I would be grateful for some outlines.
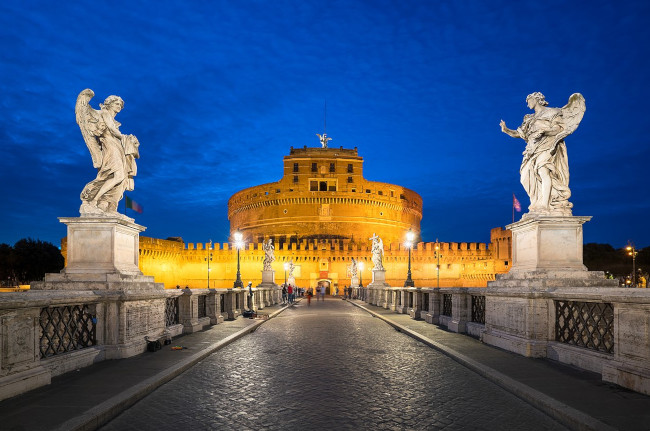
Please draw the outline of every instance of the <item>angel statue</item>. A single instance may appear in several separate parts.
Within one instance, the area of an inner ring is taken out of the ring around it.
[[[328,135],[325,133],[322,135],[321,135],[317,133],[316,135],[318,136],[322,146],[322,148],[328,148],[328,141],[332,140],[332,138],[326,136]]]
[[[348,267],[348,273],[350,278],[356,278],[358,273],[358,266],[357,261],[353,258],[351,258],[351,263]]]
[[[564,139],[576,130],[583,117],[586,108],[585,99],[580,93],[572,93],[566,106],[559,108],[550,108],[542,93],[536,92],[527,96],[526,100],[529,108],[534,110],[534,113],[525,115],[522,125],[515,130],[508,129],[502,119],[500,123],[501,131],[512,137],[524,139],[527,144],[523,153],[523,158],[520,170],[520,180],[530,199],[529,215],[554,215],[571,216],[572,205],[568,200],[571,195],[569,184],[568,158]]]
[[[134,186],[133,178],[136,174],[137,170],[135,159],[139,158],[139,142],[135,136],[122,134],[119,129],[120,123],[115,120],[116,114],[122,110],[124,103],[120,97],[112,95],[107,97],[99,110],[93,109],[89,104],[90,99],[95,96],[91,89],[85,89],[78,95],[75,108],[76,120],[92,157],[93,165],[98,171],[96,178],[84,187],[80,195],[82,202],[80,209],[80,215],[118,215],[117,210],[118,203],[122,198],[125,190],[133,190]]]
[[[271,264],[275,260],[274,255],[274,247],[272,243],[272,238],[269,238],[267,242],[263,242],[263,248],[265,255],[263,262],[263,270],[268,271],[272,270]]]
[[[295,265],[292,258],[292,260],[290,260],[288,267],[288,274],[289,278],[291,278],[293,277],[293,273],[295,269]]]
[[[383,242],[380,237],[373,233],[373,236],[368,239],[372,241],[371,253],[372,251],[372,261],[374,266],[373,270],[384,270],[382,261],[384,252]]]

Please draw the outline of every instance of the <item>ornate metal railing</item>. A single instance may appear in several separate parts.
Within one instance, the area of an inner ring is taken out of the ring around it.
[[[556,319],[555,324],[555,340],[560,342],[606,353],[614,353],[614,311],[611,303],[580,302],[575,301],[555,300]]]
[[[96,345],[96,317],[90,314],[87,305],[69,305],[71,306],[51,307],[41,308],[40,319],[41,336],[40,339],[40,357],[45,358],[64,353],[89,347]]]
[[[442,312],[441,314],[445,316],[452,316],[452,294],[443,294],[443,301]]]
[[[425,311],[429,311],[429,293],[423,293],[422,297],[423,299],[422,310]]]
[[[471,321],[477,323],[485,324],[485,296],[472,295],[471,312]]]
[[[206,307],[206,301],[207,295],[201,295],[197,297],[198,303],[198,318],[202,318],[207,316]]]
[[[167,297],[165,305],[165,326],[167,327],[179,324],[179,297]]]

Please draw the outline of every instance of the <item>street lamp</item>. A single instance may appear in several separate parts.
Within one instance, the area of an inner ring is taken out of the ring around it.
[[[414,287],[414,281],[412,280],[411,267],[411,250],[413,246],[413,242],[415,238],[415,233],[410,228],[406,235],[406,241],[405,245],[408,249],[408,267],[407,278],[404,284],[404,287]]]
[[[204,261],[207,261],[207,287],[209,290],[210,286],[210,261],[212,261],[212,241],[211,238],[208,245],[207,256]]]
[[[436,265],[437,273],[437,286],[439,289],[440,285],[440,248],[439,243],[437,238],[436,241],[436,246],[435,246],[437,261],[437,267]]]
[[[284,284],[286,287],[287,283],[287,271],[289,268],[289,264],[290,263],[286,262],[283,264],[284,272],[284,277],[285,281]]]
[[[363,287],[362,278],[362,272],[364,265],[364,264],[361,260],[358,264],[359,272],[359,287],[361,288]]]
[[[240,250],[244,245],[243,239],[243,235],[238,229],[234,232],[233,237],[234,241],[234,245],[237,250],[237,269],[236,280],[234,283],[234,288],[242,288],[244,287],[243,283],[241,279],[240,266]]]
[[[632,274],[633,278],[633,282],[632,287],[637,287],[636,267],[635,264],[636,257],[638,253],[635,248],[634,244],[629,242],[626,248],[628,255],[632,256],[633,268]]]

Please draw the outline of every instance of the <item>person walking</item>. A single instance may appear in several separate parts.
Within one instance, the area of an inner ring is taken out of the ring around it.
[[[287,288],[288,294],[288,300],[289,304],[292,304],[293,302],[293,288],[291,284],[289,284]]]
[[[310,306],[312,297],[313,295],[313,289],[311,288],[310,287],[307,291],[307,298],[308,306]]]
[[[336,295],[334,296],[338,297],[339,295],[339,287],[337,286],[335,291]]]
[[[285,305],[288,301],[288,293],[286,284],[283,284],[282,289],[282,305]]]

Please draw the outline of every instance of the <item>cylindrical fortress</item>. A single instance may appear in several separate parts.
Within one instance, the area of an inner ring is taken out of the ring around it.
[[[228,215],[232,232],[237,229],[243,232],[247,242],[260,241],[268,237],[275,238],[276,242],[290,242],[305,239],[344,239],[367,242],[374,232],[386,243],[403,243],[406,232],[411,228],[419,238],[422,215],[422,198],[415,192],[401,186],[378,182],[368,181],[363,178],[363,158],[358,156],[357,149],[329,148],[291,148],[290,154],[284,157],[284,177],[277,182],[256,186],[239,191],[230,198],[228,204]]]

